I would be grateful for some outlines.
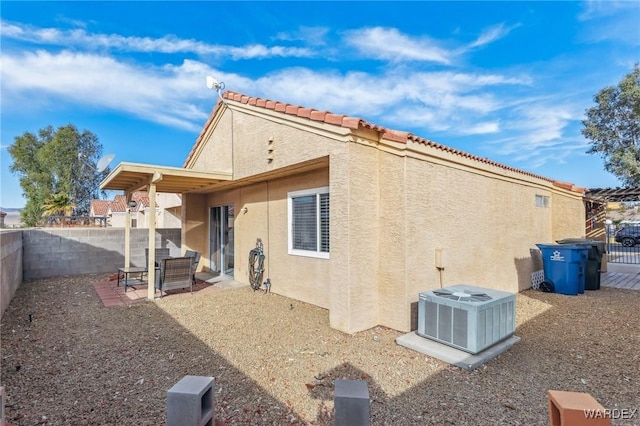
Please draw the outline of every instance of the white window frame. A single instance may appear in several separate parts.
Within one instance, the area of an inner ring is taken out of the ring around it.
[[[320,215],[320,194],[329,194],[329,187],[322,187],[305,190],[287,192],[288,214],[288,254],[299,256],[329,259],[329,252],[324,252],[320,251],[321,238]],[[293,235],[292,231],[293,217],[293,198],[307,196],[311,195],[315,195],[316,199],[316,213],[317,247],[316,251],[296,249],[293,248]]]
[[[550,197],[545,195],[537,194],[535,196],[535,203],[536,207],[545,208],[549,208],[550,206]]]

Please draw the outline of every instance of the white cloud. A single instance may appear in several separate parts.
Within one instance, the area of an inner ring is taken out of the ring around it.
[[[600,18],[606,16],[616,15],[629,10],[637,10],[639,6],[636,1],[618,0],[588,0],[583,2],[582,1],[583,8],[582,12],[578,15],[578,20],[583,21]]]
[[[508,27],[503,23],[496,25],[488,28],[483,31],[474,42],[470,43],[466,48],[474,48],[483,46],[491,43],[504,37],[510,33],[514,29],[520,26],[520,24],[513,25]]]
[[[167,35],[160,38],[125,36],[114,34],[91,34],[83,29],[61,30],[54,28],[35,28],[2,21],[2,36],[18,40],[42,45],[75,46],[90,50],[108,49],[132,52],[185,53],[192,53],[200,55],[212,55],[222,57],[228,57],[235,60],[244,59],[254,59],[274,57],[310,57],[316,54],[308,48],[277,46],[267,46],[260,44],[256,44],[238,47],[234,46],[216,45],[190,39],[182,39],[173,35]]]
[[[425,36],[412,36],[402,33],[395,28],[375,27],[346,31],[344,35],[344,42],[357,48],[364,57],[394,62],[409,61],[431,62],[436,64],[451,65],[454,58],[472,49],[487,45],[506,36],[514,29],[520,26],[520,24],[509,26],[502,23],[487,28],[472,42],[462,47],[447,49],[444,41],[437,41]]]
[[[492,86],[517,84],[521,80],[494,75],[482,75],[445,72],[423,72],[391,71],[385,74],[377,75],[361,72],[349,72],[345,74],[334,72],[319,72],[304,68],[290,68],[273,73],[259,79],[248,87],[241,87],[234,89],[299,105],[329,110],[333,112],[358,116],[373,121],[394,122],[396,126],[418,126],[427,130],[435,128],[442,129],[444,123],[451,121],[451,117],[461,117],[469,114],[478,117],[500,109],[501,105],[491,93]]]
[[[280,32],[275,37],[276,40],[289,41],[302,41],[306,44],[313,45],[326,45],[325,39],[331,29],[324,27],[315,27],[301,26],[298,30],[289,32]]]
[[[521,99],[516,106],[510,108],[509,115],[504,117],[505,125],[501,131],[500,137],[489,142],[497,154],[507,157],[514,163],[526,164],[529,169],[539,168],[549,163],[562,164],[569,161],[577,155],[584,154],[587,148],[587,142],[574,131],[581,117],[580,104],[570,99],[566,99],[559,97],[551,96],[544,98],[537,97],[526,99]]]
[[[119,111],[169,126],[196,131],[206,118],[206,114],[194,104],[194,98],[205,97],[204,84],[205,67],[188,61],[178,66],[167,66],[160,68],[145,68],[119,62],[109,57],[63,51],[57,54],[40,51],[21,55],[2,54],[3,107],[11,107],[26,99],[42,102],[43,97],[55,103],[70,103],[95,108]]]
[[[150,66],[112,56],[95,53],[97,44],[112,49],[160,52],[181,51],[215,52],[233,58],[259,58],[271,55],[288,55],[289,51],[259,44],[252,46],[214,46],[194,40],[185,40],[169,36],[158,39],[112,35],[91,35],[82,30],[68,32],[48,31],[37,32],[37,39],[60,43],[65,40],[78,49],[86,46],[91,52],[82,53],[66,50],[55,53],[43,51],[20,53],[3,50],[1,75],[3,108],[15,107],[19,101],[28,101],[33,108],[44,102],[69,103],[83,107],[120,112],[167,126],[199,132],[215,100],[215,95],[204,88],[204,76],[211,75],[224,82],[228,89],[252,95],[364,118],[374,123],[412,132],[419,136],[429,138],[439,131],[447,137],[473,136],[473,142],[483,149],[536,167],[550,161],[561,162],[571,153],[584,152],[584,140],[578,137],[572,140],[568,129],[581,116],[584,106],[574,107],[565,99],[545,97],[538,86],[535,99],[530,92],[537,82],[530,75],[539,75],[535,70],[506,72],[467,72],[463,70],[429,71],[407,66],[388,67],[384,72],[323,70],[295,67],[285,68],[254,78],[214,69],[202,62],[187,59],[181,63]],[[348,33],[349,40],[366,54],[390,61],[421,60],[443,64],[452,59],[454,54],[426,38],[410,38],[393,29],[374,28]],[[499,39],[512,30],[501,24],[484,31],[470,46],[478,47]],[[17,39],[34,37],[36,32],[10,24],[2,29]]]
[[[345,34],[345,42],[357,48],[363,54],[367,57],[392,61],[392,62],[403,61],[421,61],[438,63],[443,64],[449,64],[452,59],[452,53],[446,49],[438,46],[436,42],[427,37],[410,37],[401,33],[395,28],[374,27],[348,31]]]
[[[469,135],[490,134],[500,132],[500,127],[499,122],[493,121],[491,122],[483,122],[473,125],[470,127],[461,130],[460,134]]]
[[[577,18],[582,24],[579,38],[583,41],[590,43],[596,43],[604,41],[608,41],[621,42],[633,46],[640,46],[640,3],[637,1],[589,1],[585,3],[585,9]],[[637,53],[635,57],[637,61]]]

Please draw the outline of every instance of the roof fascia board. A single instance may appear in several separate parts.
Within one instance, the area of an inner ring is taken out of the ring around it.
[[[227,181],[232,179],[231,173],[225,172],[207,172],[175,167],[162,166],[134,163],[130,163],[122,162],[99,184],[101,189],[107,188],[119,175],[129,173],[142,176],[124,189],[126,194],[131,194],[148,186],[152,183],[157,183],[159,178],[174,177],[178,177],[186,179],[194,179]],[[208,183],[200,185],[208,186]]]

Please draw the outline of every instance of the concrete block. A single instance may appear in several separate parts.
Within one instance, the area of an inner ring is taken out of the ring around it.
[[[572,392],[553,390],[547,390],[549,406],[550,426],[611,426],[611,419],[606,417],[604,407],[600,404],[588,393]]]
[[[213,426],[215,421],[214,416],[214,404],[215,382],[213,377],[194,376],[186,375],[167,392],[167,426]]]
[[[357,380],[336,380],[334,385],[335,426],[368,426],[370,423],[370,399],[367,381]]]

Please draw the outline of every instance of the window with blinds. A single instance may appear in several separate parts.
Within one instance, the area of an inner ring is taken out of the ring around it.
[[[298,255],[328,258],[330,233],[329,228],[329,198],[328,187],[309,190],[292,192],[288,194],[289,216],[289,253]]]

